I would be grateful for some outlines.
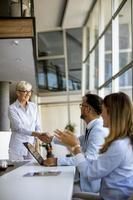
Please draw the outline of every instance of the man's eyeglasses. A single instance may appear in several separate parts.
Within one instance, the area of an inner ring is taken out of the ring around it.
[[[19,92],[28,94],[33,92],[31,89],[30,91],[24,90],[18,90]]]
[[[88,105],[80,104],[79,105],[80,108],[84,107],[88,107]]]

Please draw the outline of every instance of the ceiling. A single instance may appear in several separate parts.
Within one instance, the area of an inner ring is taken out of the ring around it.
[[[96,0],[34,0],[34,4],[36,23],[36,31],[42,31],[54,29],[59,28],[65,28],[82,27],[85,22],[92,4]],[[26,80],[30,82],[33,86],[34,91],[36,91],[35,65],[33,55],[33,47],[31,39],[14,39],[0,39],[0,81],[8,81],[12,83],[12,84],[16,84],[16,81],[22,80]]]
[[[34,4],[36,21],[36,27],[37,31],[42,31],[51,29],[55,29],[58,27],[65,28],[82,27],[87,17],[89,12],[92,5],[95,0],[34,0]]]

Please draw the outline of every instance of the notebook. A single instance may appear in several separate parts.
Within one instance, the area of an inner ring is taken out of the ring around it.
[[[27,142],[23,143],[24,145],[27,149],[37,161],[40,165],[43,165],[44,159],[43,158],[39,153],[38,151],[37,153],[37,151],[32,144],[31,144]]]

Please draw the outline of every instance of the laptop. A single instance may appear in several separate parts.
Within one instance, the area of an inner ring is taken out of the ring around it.
[[[40,165],[43,165],[44,159],[43,158],[35,148],[33,145],[27,142],[22,143],[24,144],[24,145],[27,149],[37,161]]]
[[[52,170],[48,171],[44,172],[46,171],[37,172],[39,171],[35,172],[29,172],[23,175],[25,177],[41,176],[56,176],[60,174],[62,172],[60,171],[54,170],[50,171]],[[27,149],[33,156],[37,161],[40,165],[43,165],[44,160],[42,156],[37,152],[33,145],[27,142],[26,142],[22,144],[24,144],[24,145]]]

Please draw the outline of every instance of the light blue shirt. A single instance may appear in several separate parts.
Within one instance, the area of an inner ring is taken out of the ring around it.
[[[103,119],[102,121],[101,117],[90,122],[87,126],[88,131],[90,130],[89,136],[86,142],[85,137],[85,135],[80,136],[79,138],[81,147],[82,147],[82,152],[83,150],[86,159],[95,159],[97,158],[99,154],[99,150],[103,144],[105,140],[105,138],[108,134],[108,129],[104,128],[103,125]],[[98,192],[100,187],[100,180],[93,181],[89,181],[86,177],[83,177],[80,173],[80,186],[82,191],[91,192]],[[75,157],[60,157],[62,158],[58,158],[57,163],[58,161],[58,165],[72,165],[76,166],[76,161]]]
[[[9,106],[9,113],[8,113],[10,121],[11,129],[12,132],[10,141],[9,145],[9,149],[13,150],[16,154],[21,155],[27,155],[27,151],[23,144],[23,142],[30,142],[32,145],[34,142],[34,137],[31,136],[32,132],[34,131],[38,131],[38,133],[41,129],[40,128],[40,122],[38,114],[38,112],[36,104],[32,102],[28,102],[26,108],[22,107],[18,100],[17,99],[14,103]]]
[[[75,157],[76,161],[76,165],[81,175],[91,181],[91,180],[95,180],[101,178],[101,186],[100,193],[101,197],[105,200],[127,200],[129,197],[133,192],[133,146],[132,146],[129,138],[124,138],[126,139],[120,139],[113,142],[105,153],[102,154],[95,160],[86,159],[84,155],[82,154],[77,154]]]

